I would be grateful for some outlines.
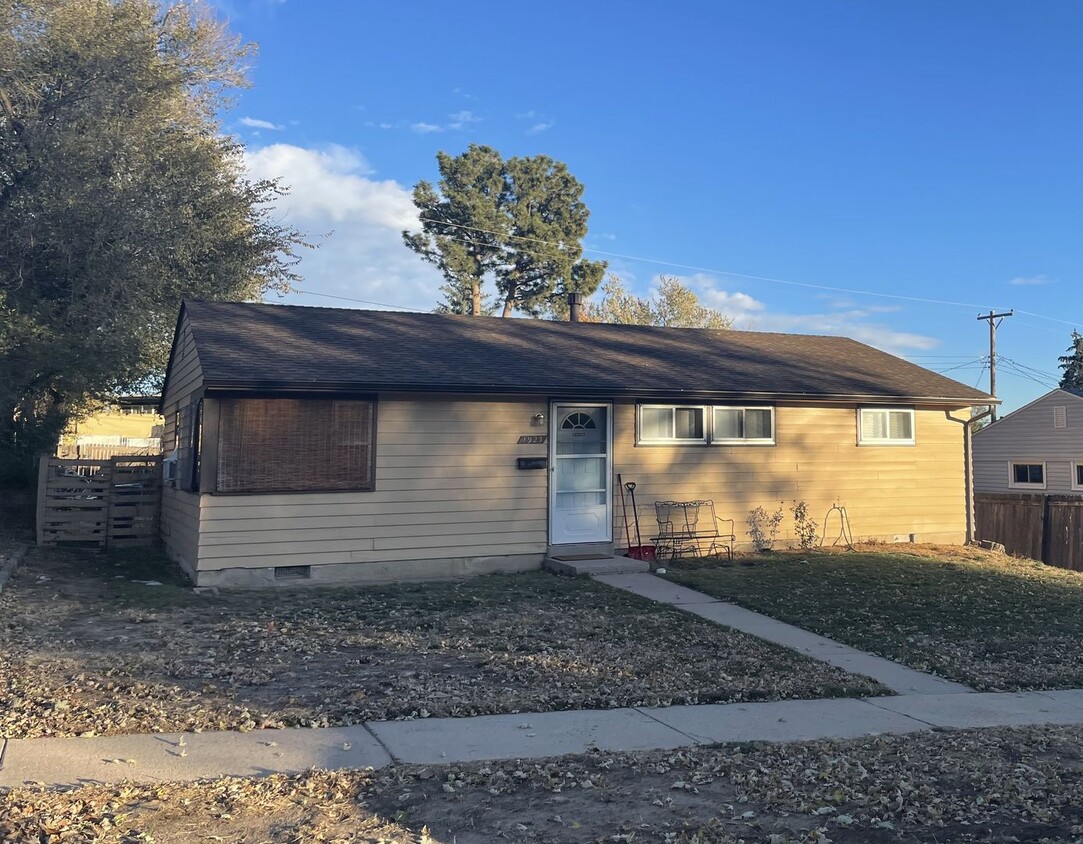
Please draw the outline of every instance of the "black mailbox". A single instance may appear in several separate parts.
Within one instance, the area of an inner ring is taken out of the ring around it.
[[[522,470],[543,469],[547,468],[547,457],[521,457],[517,459],[517,469]]]

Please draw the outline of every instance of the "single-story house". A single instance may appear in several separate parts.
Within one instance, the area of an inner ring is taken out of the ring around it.
[[[973,436],[974,489],[980,493],[1083,494],[1083,391],[1055,389],[1034,401],[975,432]]]
[[[538,568],[547,554],[607,551],[626,544],[618,477],[637,483],[636,498],[646,519],[655,500],[714,499],[718,515],[733,518],[742,541],[749,511],[760,506],[770,512],[802,499],[820,523],[834,504],[845,506],[855,536],[891,541],[963,543],[969,526],[965,450],[971,406],[990,402],[986,394],[864,344],[840,337],[474,317],[259,304],[189,301],[180,310],[164,388],[165,448],[174,477],[163,493],[162,532],[165,547],[199,585],[256,585],[293,582],[371,582]]]

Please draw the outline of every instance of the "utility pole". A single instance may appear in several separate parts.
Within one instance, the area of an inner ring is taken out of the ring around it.
[[[996,313],[991,309],[987,315],[978,315],[977,320],[988,320],[989,326],[989,337],[990,351],[989,356],[990,378],[990,395],[996,398],[996,331],[1003,319],[1014,315],[1014,310],[1004,313]],[[996,421],[996,410],[995,405],[990,405],[990,421]]]

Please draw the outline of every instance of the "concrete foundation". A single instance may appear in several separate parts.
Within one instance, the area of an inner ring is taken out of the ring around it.
[[[370,585],[400,582],[453,579],[496,573],[514,573],[541,569],[543,554],[532,554],[485,557],[460,557],[381,563],[336,563],[290,568],[299,570],[284,571],[275,567],[233,568],[197,571],[195,581],[197,587],[251,588],[292,588],[310,586],[357,585]]]

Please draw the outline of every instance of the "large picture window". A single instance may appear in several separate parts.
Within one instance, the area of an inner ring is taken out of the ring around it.
[[[231,493],[289,492],[367,490],[374,489],[374,461],[375,405],[374,401],[306,399],[223,399],[220,406],[217,482],[217,491]]]
[[[862,445],[915,445],[914,411],[910,408],[860,408],[858,412],[858,442]]]
[[[651,405],[639,405],[638,411],[637,443],[645,445],[774,444],[774,407]]]

